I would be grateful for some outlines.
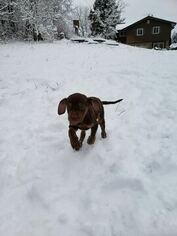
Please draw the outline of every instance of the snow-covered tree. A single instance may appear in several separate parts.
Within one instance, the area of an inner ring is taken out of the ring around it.
[[[20,21],[20,14],[18,6],[18,0],[0,0],[0,37],[3,38],[11,38],[15,37],[19,30],[18,25]]]
[[[24,34],[25,38],[30,38],[32,37],[35,41],[40,40],[44,39],[42,38],[48,39],[52,39],[54,30],[53,27],[53,21],[52,14],[53,12],[51,6],[48,1],[44,0],[19,0],[21,1],[20,8],[25,29],[24,30]]]
[[[54,24],[57,28],[58,35],[62,34],[66,36],[64,37],[69,37],[71,33],[72,29],[72,19],[73,21],[72,15],[73,11],[72,4],[72,0],[53,0],[54,2],[53,6],[54,10],[54,16],[53,21],[54,19]]]
[[[175,29],[174,31],[173,29],[172,38],[172,43],[177,43],[177,29]]]
[[[26,0],[24,5],[21,4],[21,9],[24,21],[26,21],[26,30],[29,34],[32,30],[32,32],[34,39],[38,39],[39,35],[40,35],[41,40],[42,38],[51,40],[55,38],[57,34],[57,33],[61,33],[61,31],[66,31],[63,33],[67,34],[68,29],[67,25],[70,23],[71,5],[71,0],[49,0],[51,1],[45,0]],[[62,30],[60,27],[62,24]]]
[[[93,36],[99,35],[106,38],[114,38],[116,33],[116,25],[124,22],[124,20],[121,16],[122,12],[124,8],[124,4],[121,0],[115,1],[117,0],[95,0],[93,7],[94,8],[90,11],[89,20],[90,18],[91,28],[91,32]]]
[[[72,0],[49,0],[51,1],[45,0],[0,0],[0,38],[5,38],[18,37],[37,40],[43,39],[47,39],[51,40],[55,38],[57,34],[61,32],[60,26],[62,25],[62,30],[66,34],[69,29],[68,25],[71,24]]]
[[[89,17],[90,9],[89,7],[85,6],[78,6],[76,7],[75,7],[74,11],[74,15],[75,19],[79,20],[80,26],[80,34],[83,36],[88,36],[90,33],[90,23],[88,17]]]

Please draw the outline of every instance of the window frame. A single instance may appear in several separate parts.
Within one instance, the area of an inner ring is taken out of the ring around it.
[[[143,36],[144,34],[144,28],[137,28],[136,31],[136,36]],[[141,30],[142,33],[140,33]]]
[[[152,30],[152,34],[155,35],[160,34],[160,26],[153,26]]]

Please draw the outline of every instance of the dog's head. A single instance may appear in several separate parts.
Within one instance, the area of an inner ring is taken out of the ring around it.
[[[70,123],[70,125],[76,125],[80,123],[84,120],[84,118],[88,111],[89,107],[89,100],[85,95],[78,93],[76,93],[71,95],[67,98],[65,98],[61,100],[58,106],[58,113],[59,115],[63,114],[67,109],[68,115],[68,119]]]

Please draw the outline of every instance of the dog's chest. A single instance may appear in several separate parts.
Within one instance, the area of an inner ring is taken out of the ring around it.
[[[94,125],[94,123],[86,124],[85,122],[84,124],[80,124],[79,123],[78,128],[82,130],[87,130],[93,127]]]
[[[92,114],[91,112],[87,114],[84,119],[79,125],[78,123],[78,128],[82,130],[87,130],[91,128],[97,124],[99,123],[99,119],[98,115],[97,117],[94,115],[90,115]]]

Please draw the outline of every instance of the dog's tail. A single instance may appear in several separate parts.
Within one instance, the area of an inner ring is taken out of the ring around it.
[[[120,100],[112,101],[102,101],[103,106],[104,105],[115,104],[120,102],[124,99],[118,99]]]

